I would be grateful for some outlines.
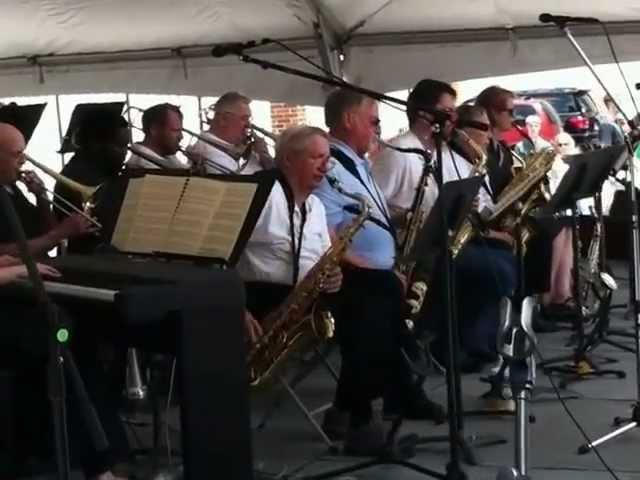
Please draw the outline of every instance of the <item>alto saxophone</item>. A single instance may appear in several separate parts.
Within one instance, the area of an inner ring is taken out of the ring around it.
[[[522,222],[527,214],[539,202],[541,194],[541,185],[552,165],[556,155],[551,149],[528,155],[526,163],[516,174],[499,196],[494,210],[488,218],[487,223],[494,224],[500,230],[512,232],[516,225]],[[472,236],[474,232],[472,223],[467,218],[456,234],[450,247],[452,256],[455,257]],[[528,239],[530,235],[523,231],[522,237]]]
[[[278,308],[265,317],[263,324],[264,335],[250,349],[248,357],[249,378],[251,386],[260,386],[272,377],[275,370],[283,364],[292,352],[305,350],[317,343],[333,336],[334,328],[334,320],[330,313],[319,305],[318,299],[323,290],[325,279],[339,264],[356,234],[370,215],[371,207],[368,201],[361,195],[344,191],[337,180],[332,177],[327,177],[332,187],[344,195],[359,203],[359,212],[347,227],[341,231],[339,236]]]

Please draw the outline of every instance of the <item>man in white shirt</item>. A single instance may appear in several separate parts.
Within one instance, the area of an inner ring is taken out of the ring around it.
[[[264,140],[260,138],[252,139],[247,143],[251,129],[251,121],[252,117],[249,98],[236,92],[228,92],[221,96],[213,107],[213,118],[208,119],[209,130],[201,133],[202,139],[188,148],[189,154],[203,158],[206,173],[212,174],[229,173],[251,174],[264,169],[270,169],[273,165],[273,160],[269,154]]]
[[[147,109],[142,116],[142,129],[145,135],[142,143],[136,143],[131,146],[132,154],[125,163],[127,168],[164,169],[184,169],[190,167],[185,163],[180,161],[175,155],[179,150],[182,137],[182,128],[183,116],[178,106],[166,103],[153,106]]]
[[[320,200],[311,193],[323,179],[328,170],[329,148],[326,133],[316,127],[300,126],[286,130],[281,137],[276,158],[279,171],[278,180],[275,184],[247,245],[240,258],[236,268],[246,284],[248,309],[246,322],[249,335],[254,341],[261,333],[260,320],[278,306],[305,276],[327,250],[331,243],[324,208]],[[333,292],[339,289],[341,281],[341,270],[336,266],[333,273],[325,282],[325,292]]]
[[[514,266],[512,257],[499,264],[498,272],[503,281],[497,282],[493,276],[495,257],[503,257],[502,252],[492,252],[487,256],[488,247],[471,245],[465,247],[456,260],[456,271],[461,341],[463,352],[460,363],[463,371],[475,371],[495,355],[495,335],[491,336],[498,324],[497,309],[500,297],[513,289]],[[444,182],[468,178],[473,167],[472,163],[465,158],[467,152],[461,149],[455,150],[446,142],[453,136],[453,122],[459,120],[455,109],[456,93],[451,86],[438,80],[424,79],[417,84],[409,95],[408,115],[410,130],[388,143],[404,147],[423,147],[435,153],[436,141],[433,128],[437,117],[448,118],[441,124],[442,174]],[[372,161],[374,174],[397,217],[402,220],[412,205],[421,176],[423,162],[421,156],[384,149]],[[444,299],[441,286],[433,281],[425,310],[424,321],[416,325],[418,330],[434,329],[440,333],[440,340],[445,338]],[[475,136],[479,126],[484,121],[486,141],[478,140],[481,147],[485,147],[489,137],[489,124],[485,114],[475,119],[479,125],[464,125],[463,130],[470,136]],[[487,178],[478,195],[478,209],[493,208],[492,193]],[[429,179],[423,208],[428,212],[432,207],[438,194],[437,184],[433,175]],[[432,350],[441,359],[445,358],[446,346],[444,341],[438,341]],[[508,242],[511,238],[500,232],[489,231],[489,236]],[[441,278],[436,273],[432,278]],[[474,285],[468,283],[473,279]]]

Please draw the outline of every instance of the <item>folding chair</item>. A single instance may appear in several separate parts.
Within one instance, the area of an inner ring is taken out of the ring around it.
[[[305,404],[297,393],[296,388],[312,373],[320,366],[323,365],[336,382],[338,381],[338,375],[334,368],[330,363],[328,359],[335,348],[335,343],[330,341],[318,347],[314,347],[310,358],[301,357],[296,359],[301,365],[289,380],[285,374],[278,375],[278,379],[282,388],[277,391],[274,398],[266,409],[256,429],[261,430],[265,428],[267,423],[281,406],[286,393],[292,398],[296,405],[308,421],[318,433],[326,444],[331,449],[335,449],[334,443],[328,436],[316,418],[330,407],[331,403],[324,404],[314,409],[312,409]]]

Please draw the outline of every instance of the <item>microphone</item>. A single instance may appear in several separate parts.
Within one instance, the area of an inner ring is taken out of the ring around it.
[[[579,23],[596,24],[601,22],[597,18],[591,17],[581,17],[571,16],[557,15],[553,15],[549,13],[542,13],[539,17],[539,21],[542,23],[555,23],[556,25],[563,26],[568,23]]]
[[[217,45],[213,47],[211,51],[211,55],[216,58],[220,58],[229,55],[241,55],[244,50],[252,48],[272,42],[273,41],[265,37],[264,39],[257,41],[253,40],[245,42],[236,42],[222,43]]]

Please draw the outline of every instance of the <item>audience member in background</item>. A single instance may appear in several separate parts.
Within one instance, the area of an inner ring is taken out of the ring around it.
[[[561,314],[572,307],[572,280],[573,256],[572,233],[569,227],[563,227],[553,240],[552,245],[551,265],[549,290],[541,295],[541,301],[547,315],[554,315]],[[562,131],[554,140],[553,145],[556,152],[556,157],[551,169],[547,175],[551,195],[555,192],[562,178],[569,169],[569,165],[565,160],[566,156],[575,154],[580,152],[571,136]]]
[[[541,126],[541,118],[537,115],[528,115],[525,120],[526,130],[529,138],[525,138],[520,142],[517,145],[515,149],[517,154],[522,157],[524,157],[533,153],[552,148],[552,145],[540,136]]]
[[[599,129],[599,140],[600,146],[604,147],[612,145],[618,145],[624,143],[624,132],[616,120],[616,118],[619,114],[617,108],[610,97],[605,96],[603,100],[607,111],[604,114],[598,115]]]

